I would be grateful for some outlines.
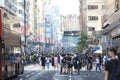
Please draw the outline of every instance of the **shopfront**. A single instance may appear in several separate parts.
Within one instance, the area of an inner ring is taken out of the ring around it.
[[[120,24],[118,24],[111,32],[111,36],[113,40],[113,47],[115,47],[119,53],[120,51]]]

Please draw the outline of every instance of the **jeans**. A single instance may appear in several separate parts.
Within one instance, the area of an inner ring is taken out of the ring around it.
[[[49,69],[49,67],[50,63],[46,63],[47,68]]]
[[[99,63],[97,63],[96,66],[96,72],[98,67],[100,72],[101,71],[101,67]]]

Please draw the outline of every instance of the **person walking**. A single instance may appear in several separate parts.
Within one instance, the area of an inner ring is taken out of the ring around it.
[[[70,73],[68,74],[72,73],[73,62],[71,61],[73,61],[71,56],[72,55],[68,54],[68,60],[67,58],[68,62],[68,72],[66,73]]]
[[[60,55],[60,74],[64,73],[63,72],[63,55]]]
[[[50,58],[48,56],[46,59],[46,65],[49,70],[50,62]]]
[[[91,70],[92,68],[92,63],[93,59],[91,54],[89,54],[87,59],[88,59],[87,63],[88,61],[87,66],[87,70]]]
[[[75,72],[77,72],[77,55],[74,55],[73,62],[73,64]]]
[[[118,59],[116,59],[116,56],[115,58],[117,51],[116,53],[116,49],[112,48],[109,50],[109,55],[111,59],[106,63],[105,68],[105,80],[120,80],[120,63]],[[119,72],[119,73],[118,74],[118,72]]]
[[[46,59],[44,55],[42,55],[41,60],[41,64],[44,71],[45,67]]]
[[[100,73],[101,71],[101,65],[100,67],[101,63],[100,65],[100,59],[98,55],[96,58],[96,72],[98,69],[99,68]]]
[[[54,60],[54,70],[57,68],[58,71],[58,59],[57,55],[55,55]]]
[[[81,55],[78,55],[77,58],[77,64],[78,74],[80,74],[80,70],[82,67],[82,59]]]

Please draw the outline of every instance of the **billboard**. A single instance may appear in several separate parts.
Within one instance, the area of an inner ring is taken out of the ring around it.
[[[51,38],[51,28],[49,27],[50,28],[46,28],[46,38]]]

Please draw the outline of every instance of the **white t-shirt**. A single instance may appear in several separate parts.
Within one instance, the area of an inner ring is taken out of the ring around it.
[[[46,63],[49,63],[50,61],[50,59],[48,57],[46,60]]]
[[[60,56],[60,65],[62,62],[63,58],[64,57]]]
[[[99,58],[96,58],[96,63],[99,64],[100,63]]]

